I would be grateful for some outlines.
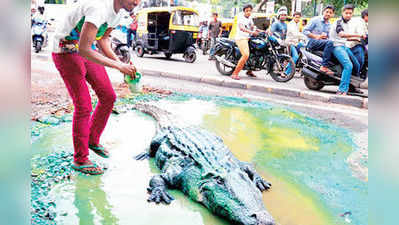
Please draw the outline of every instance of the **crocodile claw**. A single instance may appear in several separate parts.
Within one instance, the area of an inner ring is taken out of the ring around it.
[[[136,160],[143,160],[149,158],[149,154],[146,152],[142,152],[144,153],[141,153],[136,156],[135,157]]]
[[[272,185],[261,177],[256,177],[254,183],[255,181],[255,184],[259,190],[263,192],[264,191],[270,189]]]
[[[151,192],[149,197],[147,201],[150,202],[154,202],[157,204],[163,202],[167,204],[170,204],[174,199],[164,188],[160,187],[155,187],[157,188],[152,188],[146,189],[150,192]]]

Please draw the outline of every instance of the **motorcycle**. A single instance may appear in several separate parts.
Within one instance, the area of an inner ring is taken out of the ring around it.
[[[36,53],[38,53],[43,49],[41,48],[47,46],[48,37],[47,30],[47,21],[39,19],[38,19],[31,21],[33,22],[32,27],[32,43]]]
[[[198,45],[198,46],[202,51],[204,56],[205,54],[206,56],[208,49],[209,51],[210,45],[210,40],[208,38],[204,38],[204,37],[200,39]]]
[[[337,86],[340,84],[342,71],[343,71],[342,65],[334,58],[330,63],[329,67],[334,73],[334,75],[330,76],[320,71],[321,64],[323,52],[321,51],[310,51],[305,48],[301,49],[302,53],[302,61],[303,65],[302,74],[304,77],[304,82],[306,87],[311,90],[321,90],[324,86],[329,85],[333,85]],[[349,87],[349,92],[357,94],[363,93],[356,88],[360,88],[360,84],[364,82],[367,78],[368,74],[368,44],[363,44],[365,51],[365,61],[363,66],[360,71],[360,76],[352,74]]]
[[[289,55],[280,53],[283,51],[282,41],[273,35],[262,32],[259,35],[250,37],[249,44],[250,55],[244,67],[244,70],[250,70],[255,71],[266,70],[268,74],[270,74],[273,79],[278,82],[286,82],[292,79],[295,73],[295,65],[292,59]],[[234,41],[224,38],[219,38],[215,47],[216,69],[223,75],[230,76],[236,67],[241,55],[239,48]],[[291,67],[290,74],[285,74],[287,67]]]
[[[131,57],[127,40],[127,28],[123,26],[117,26],[112,32],[110,36],[111,38],[111,47],[120,60],[125,63],[129,63],[131,58]]]

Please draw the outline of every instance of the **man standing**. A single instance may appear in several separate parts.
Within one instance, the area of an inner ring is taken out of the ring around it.
[[[343,7],[342,14],[342,18],[338,19],[332,26],[330,32],[330,37],[334,42],[335,49],[334,47],[333,53],[343,67],[342,75],[341,80],[337,94],[340,95],[346,95],[349,89],[349,85],[352,72],[358,75],[360,71],[360,65],[357,59],[352,52],[350,48],[354,48],[359,45],[362,38],[365,39],[366,35],[362,33],[360,28],[357,22],[351,19],[353,14],[354,8],[353,4],[348,4]]]
[[[327,5],[323,10],[323,16],[317,17],[312,18],[308,24],[304,29],[303,33],[308,37],[309,41],[306,47],[312,51],[323,51],[323,58],[322,65],[320,68],[321,71],[329,75],[335,74],[328,68],[328,63],[331,59],[334,46],[332,41],[328,40],[328,37],[330,29],[330,24],[329,20],[334,14],[335,8],[331,5]]]
[[[293,15],[293,19],[287,26],[287,33],[286,44],[289,46],[290,50],[290,54],[295,64],[297,63],[299,56],[298,52],[300,48],[304,47],[303,41],[306,39],[306,36],[301,33],[299,26],[300,28],[301,13],[296,11]],[[290,74],[291,70],[291,67],[287,67],[286,74]]]
[[[214,54],[215,49],[214,48],[216,44],[216,38],[220,36],[222,32],[222,28],[221,30],[222,25],[220,21],[218,19],[218,13],[215,12],[211,15],[213,15],[213,19],[209,24],[208,40],[209,38],[211,42],[210,49],[210,53],[209,60],[213,60],[215,59]]]
[[[130,24],[129,28],[127,32],[127,44],[129,48],[132,47],[132,41],[135,40],[136,40],[136,32],[138,25],[136,15],[135,17],[134,13],[131,13],[130,15],[133,21]],[[133,34],[133,39],[132,37]]]
[[[80,0],[73,4],[62,23],[57,28],[54,38],[54,46],[52,57],[55,65],[61,76],[72,99],[74,104],[73,127],[74,160],[72,168],[88,174],[95,175],[103,173],[103,169],[88,159],[89,149],[100,156],[105,158],[109,158],[109,152],[99,143],[101,135],[106,125],[108,118],[111,113],[116,96],[104,66],[117,69],[123,74],[131,75],[134,78],[137,69],[131,64],[122,63],[111,49],[109,35],[113,28],[119,24],[121,16],[119,12],[122,8],[130,13],[140,0]],[[92,109],[91,98],[87,83],[89,83],[98,97],[98,103],[92,115],[91,116]],[[96,41],[103,54],[96,51],[93,43]]]

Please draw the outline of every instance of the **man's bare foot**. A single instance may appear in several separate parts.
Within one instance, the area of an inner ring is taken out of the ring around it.
[[[338,95],[347,96],[347,93],[345,92],[337,91],[336,94]]]
[[[250,77],[256,77],[256,75],[251,71],[247,71],[246,75]]]
[[[239,74],[235,75],[234,74],[230,77],[235,80],[240,80],[239,76],[237,75]]]
[[[321,66],[320,69],[320,71],[327,74],[328,75],[334,75],[334,72],[332,71],[328,68],[324,66]]]

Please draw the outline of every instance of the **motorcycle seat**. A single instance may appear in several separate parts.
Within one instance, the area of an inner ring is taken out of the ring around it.
[[[311,51],[311,53],[320,57],[323,57],[323,51]]]
[[[231,40],[227,38],[220,38],[220,41],[234,45],[235,45],[235,41]]]

